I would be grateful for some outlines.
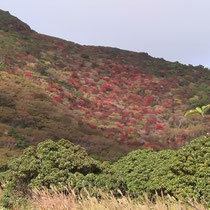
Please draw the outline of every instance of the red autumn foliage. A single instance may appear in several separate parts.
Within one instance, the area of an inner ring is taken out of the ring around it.
[[[115,88],[113,86],[109,84],[105,84],[104,86],[103,84],[102,91],[105,92],[107,91],[111,91]]]
[[[85,112],[83,113],[88,114],[89,112],[89,110],[87,108],[83,107],[80,108]]]
[[[120,137],[120,139],[124,141],[125,140],[127,139],[127,135],[125,134],[121,134]]]
[[[157,111],[156,109],[156,114],[162,114],[164,112],[160,109],[158,109]]]
[[[121,128],[125,127],[124,126],[124,125],[118,122],[115,122],[115,126]]]
[[[103,101],[105,102],[101,102],[101,104],[109,107],[112,107],[112,104],[109,102]]]
[[[90,77],[90,73],[89,72],[85,72],[84,75],[86,77]]]
[[[149,112],[148,109],[144,108],[143,107],[141,111],[145,114]]]
[[[156,126],[156,130],[164,130],[164,126],[160,123],[157,123]]]
[[[45,90],[50,92],[54,92],[54,90],[51,86],[47,86],[46,88],[45,86]]]
[[[112,137],[116,134],[114,132],[110,131],[107,132],[107,133],[109,137]]]
[[[69,83],[72,84],[76,83],[75,82],[73,79],[69,79]]]
[[[94,86],[96,86],[96,83],[94,81],[90,81],[89,84],[89,85]]]
[[[96,129],[97,127],[97,126],[93,124],[89,124],[89,127],[92,129]]]
[[[133,110],[139,111],[137,110],[139,110],[139,106],[135,105],[134,104]]]
[[[33,77],[32,73],[28,72],[25,72],[25,76],[29,78],[32,78]]]
[[[112,81],[111,79],[111,83],[118,85],[119,85],[119,81],[117,79],[113,79]]]
[[[128,145],[138,146],[139,144],[139,142],[127,142],[127,146]]]
[[[28,113],[26,109],[24,108],[20,110],[23,115],[27,115]]]
[[[157,122],[157,120],[155,119],[147,119],[147,123],[150,124],[156,124]]]
[[[163,106],[167,108],[171,108],[171,105],[169,103],[165,102],[164,101]]]
[[[63,101],[61,97],[59,96],[57,96],[53,98],[55,102],[57,102],[62,103]]]
[[[74,87],[75,89],[79,89],[80,88],[80,84],[76,83],[74,83]]]
[[[51,87],[61,91],[62,89],[62,88],[59,84],[55,83],[51,83]]]
[[[126,131],[128,134],[131,133],[132,133],[133,129],[131,128],[127,128]]]
[[[87,88],[84,86],[83,85],[80,89],[82,92],[87,93]]]
[[[142,105],[144,106],[148,106],[153,104],[154,100],[155,99],[151,96],[146,96],[145,100],[144,100]]]
[[[184,144],[184,140],[182,138],[178,137],[177,136],[176,140],[179,144],[183,145]]]

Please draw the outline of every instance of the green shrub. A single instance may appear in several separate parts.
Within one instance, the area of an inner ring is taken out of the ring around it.
[[[25,195],[30,195],[30,190],[36,188],[48,188],[55,187],[62,192],[67,186],[75,190],[76,194],[83,193],[85,188],[89,191],[91,195],[97,196],[96,187],[106,192],[113,191],[115,196],[119,196],[118,189],[125,195],[135,198],[146,193],[150,199],[155,198],[156,193],[165,195],[169,194],[180,200],[182,199],[193,198],[209,207],[210,207],[210,136],[197,138],[188,145],[178,150],[165,150],[156,152],[151,149],[135,150],[111,165],[109,162],[100,162],[88,156],[84,149],[79,146],[75,146],[68,141],[63,139],[57,142],[48,140],[39,144],[37,148],[33,147],[27,148],[21,156],[10,161],[0,166],[0,186],[4,186],[3,195],[0,202],[2,206],[8,208],[18,201],[21,201]]]
[[[55,187],[58,189],[63,190],[67,187],[69,187],[77,192],[81,192],[84,188],[91,189],[94,187],[102,187],[107,190],[120,187],[115,184],[119,182],[110,175],[102,175],[102,171],[105,166],[99,162],[88,156],[84,149],[79,146],[76,146],[66,140],[63,139],[57,142],[50,140],[45,141],[39,144],[37,148],[33,147],[28,147],[21,156],[10,161],[5,165],[0,168],[0,184],[5,185],[1,201],[1,205],[5,207],[11,206],[18,195],[29,194],[30,190],[36,188],[48,188]],[[109,167],[109,163],[104,165]],[[104,171],[108,172],[108,168]],[[108,189],[104,186],[107,185]],[[111,184],[108,184],[109,180]]]
[[[155,152],[151,149],[146,149],[142,150],[139,150],[132,152],[118,161],[114,164],[113,163],[113,168],[118,176],[119,177],[123,177],[125,182],[127,186],[127,191],[126,193],[133,197],[137,197],[146,193],[150,193],[151,190],[154,195],[156,189],[153,190],[152,182],[151,181],[154,175],[154,171],[163,167],[167,164],[170,158],[173,158],[176,153],[175,151],[169,150],[159,152]]]
[[[123,178],[127,188],[127,194],[133,197],[147,193],[151,198],[157,193],[169,194],[179,199],[194,198],[210,206],[210,136],[206,137],[201,137],[192,141],[189,145],[182,148],[176,151],[168,150],[158,152],[154,152],[151,150],[139,150],[132,152],[118,161],[112,166],[118,176]]]
[[[189,145],[182,148],[177,151],[175,157],[168,162],[168,166],[165,166],[165,171],[167,167],[169,172],[163,178],[161,175],[161,171],[159,170],[154,174],[161,184],[167,189],[172,192],[175,197],[180,198],[184,198],[188,197],[194,198],[205,203],[210,207],[210,136],[206,137],[201,137],[196,139],[192,141]]]

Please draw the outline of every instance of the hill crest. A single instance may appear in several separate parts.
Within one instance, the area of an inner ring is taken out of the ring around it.
[[[13,30],[19,32],[30,32],[31,30],[31,29],[28,25],[17,18],[18,17],[13,16],[7,11],[0,10],[0,30],[4,30],[6,31]]]

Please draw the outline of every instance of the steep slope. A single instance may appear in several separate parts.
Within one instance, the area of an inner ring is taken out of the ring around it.
[[[203,119],[199,117],[183,118],[185,111],[196,106],[201,106],[210,103],[210,71],[201,66],[196,67],[183,65],[177,62],[168,62],[163,59],[154,58],[145,53],[138,53],[106,47],[83,46],[56,38],[36,33],[27,25],[8,13],[0,10],[0,146],[9,148],[24,147],[30,144],[35,144],[48,138],[55,140],[64,138],[81,145],[87,149],[88,153],[106,159],[116,158],[134,149],[144,147],[151,147],[155,149],[168,148],[176,148],[186,144],[193,138],[210,131],[209,114]]]

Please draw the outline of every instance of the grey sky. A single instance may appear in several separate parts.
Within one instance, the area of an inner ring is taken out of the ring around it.
[[[210,68],[210,0],[37,0],[33,1],[25,0],[1,0],[0,5],[0,9],[6,10],[17,17],[30,25],[37,32],[58,37],[81,44],[92,45],[110,46],[140,52],[146,52],[155,57],[162,57],[167,60],[174,61],[178,61],[182,63],[197,65],[201,64]]]

